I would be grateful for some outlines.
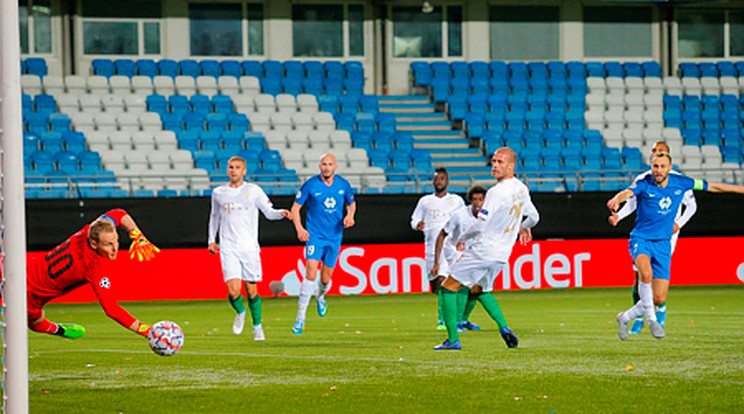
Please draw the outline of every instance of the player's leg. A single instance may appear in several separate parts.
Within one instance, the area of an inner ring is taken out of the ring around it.
[[[459,290],[458,288],[456,299],[457,297],[457,327],[459,333],[464,333],[465,329],[463,326],[463,322],[465,321],[464,316],[466,310],[470,289],[462,285]]]
[[[220,253],[220,259],[222,267],[224,281],[228,292],[228,301],[231,307],[235,310],[236,314],[233,321],[232,329],[234,334],[238,335],[242,333],[244,327],[244,323],[246,315],[246,310],[242,293],[241,266],[239,256],[236,252],[224,251],[223,249]]]
[[[28,328],[35,332],[61,336],[70,339],[76,339],[82,337],[85,333],[85,329],[82,325],[74,324],[60,324],[49,321],[44,316],[42,308],[30,307],[34,305],[29,302],[27,314]]]
[[[248,299],[248,308],[251,314],[254,340],[259,341],[265,340],[262,324],[262,302],[261,298],[258,294],[257,283],[262,280],[262,270],[259,251],[246,253],[242,259],[242,273]]]
[[[325,317],[327,313],[327,304],[325,296],[326,292],[330,289],[332,277],[340,250],[340,241],[338,244],[328,245],[324,247],[323,252],[321,270],[320,280],[318,283],[318,289],[316,296],[317,312],[320,317]]]
[[[448,350],[461,349],[457,325],[457,292],[462,286],[459,282],[450,276],[444,281],[440,287],[442,294],[442,302],[443,314],[448,336],[446,341],[434,348],[436,350]]]
[[[654,298],[654,303],[656,306],[656,312],[655,312],[657,320],[663,329],[664,328],[667,315],[667,306],[666,302],[669,286],[669,280],[658,278],[653,278],[652,283]]]
[[[464,328],[473,331],[477,331],[481,329],[478,325],[470,321],[470,317],[474,309],[477,302],[477,296],[472,291],[469,291],[465,309],[463,313],[462,324]]]
[[[639,274],[634,264],[634,274],[635,280],[632,289],[632,304],[634,305],[640,301],[640,297],[638,292]],[[629,334],[639,334],[644,326],[644,319],[643,315],[642,315],[635,318],[629,330]]]
[[[638,289],[640,299],[630,308],[625,311],[618,314],[616,318],[618,325],[618,337],[622,340],[627,340],[630,322],[635,318],[646,314],[646,304],[653,310],[653,302],[651,286],[652,270],[650,261],[651,251],[648,244],[642,240],[631,238],[629,242],[629,249],[634,261],[634,264],[638,271],[639,277]]]
[[[320,264],[319,260],[322,254],[321,250],[316,248],[315,242],[309,240],[305,247],[306,267],[306,271],[304,279],[300,287],[300,292],[298,300],[298,311],[296,321],[292,329],[292,333],[299,335],[303,333],[307,310],[311,298],[315,292],[317,272]]]
[[[443,274],[440,270],[436,275],[431,272],[434,264],[434,255],[427,252],[425,257],[426,263],[426,269],[430,285],[430,291],[437,296],[437,330],[446,330],[446,326],[444,322],[442,303],[442,293],[440,289],[442,283],[446,278],[446,273]],[[441,255],[440,258],[443,263],[444,259],[444,255]],[[442,264],[441,263],[440,268],[441,270]]]
[[[474,286],[474,293],[488,315],[497,325],[499,329],[499,332],[508,348],[516,348],[518,345],[518,339],[508,326],[506,319],[498,302],[491,292],[484,292],[481,286]]]

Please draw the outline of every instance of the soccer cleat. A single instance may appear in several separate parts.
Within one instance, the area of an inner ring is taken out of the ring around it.
[[[641,317],[635,319],[629,330],[629,333],[635,335],[640,333],[644,325],[644,319],[641,315]]]
[[[508,348],[517,348],[518,346],[518,339],[516,335],[507,327],[503,327],[500,331],[502,337],[506,344]]]
[[[460,350],[462,349],[460,341],[458,340],[452,343],[449,342],[449,340],[445,340],[442,344],[438,345],[433,348],[435,351],[444,350]]]
[[[261,324],[258,325],[254,326],[253,325],[253,330],[254,340],[257,341],[263,341],[265,340],[265,336]]]
[[[665,305],[664,307],[658,308],[657,307],[656,314],[656,318],[661,328],[664,328],[667,315],[667,309]]]
[[[69,339],[76,339],[81,337],[85,334],[85,330],[84,326],[76,324],[61,324],[60,322],[59,327],[63,329],[62,336]]]
[[[443,331],[447,329],[444,321],[440,320],[437,325],[436,330]]]
[[[304,320],[298,319],[297,319],[292,329],[292,333],[296,335],[300,335],[303,333],[304,329]]]
[[[324,295],[323,295],[316,297],[317,311],[319,316],[321,317],[325,317],[327,313],[327,307],[326,300]]]
[[[628,321],[624,321],[622,317],[622,312],[617,314],[616,320],[618,324],[618,336],[620,340],[624,341],[628,339],[628,333],[629,319]]]
[[[462,322],[458,322],[457,325],[458,334],[459,333],[465,333],[466,331],[464,327]]]
[[[469,321],[465,321],[461,323],[463,324],[462,325],[465,329],[473,331],[478,331],[482,328],[480,326]]]
[[[233,333],[236,335],[240,335],[242,332],[244,328],[244,324],[246,315],[246,312],[242,312],[237,314],[234,319],[232,327]]]
[[[663,328],[659,323],[658,321],[649,321],[649,329],[650,331],[652,336],[657,339],[661,339],[665,337],[665,332]]]

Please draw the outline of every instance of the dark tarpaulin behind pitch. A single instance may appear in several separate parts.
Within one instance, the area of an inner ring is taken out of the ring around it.
[[[192,198],[162,198],[27,200],[26,205],[28,251],[37,251],[50,249],[109,209],[120,207],[128,211],[148,238],[160,248],[197,248],[206,247],[210,201],[208,197]],[[627,238],[633,223],[634,215],[624,220],[618,228],[612,228],[607,223],[606,202],[614,193],[533,193],[532,198],[541,216],[541,221],[533,231],[534,239],[582,239]],[[411,230],[409,223],[411,213],[421,195],[358,195],[357,202],[356,226],[344,232],[344,244],[418,243],[423,241],[422,233]],[[684,237],[744,236],[744,195],[696,193],[698,204],[697,213],[683,230]],[[293,226],[288,220],[269,222],[261,215],[259,227],[260,244],[264,246],[299,245]],[[273,196],[272,200],[276,208],[290,208],[293,196]],[[128,247],[128,238],[121,233],[122,248]]]

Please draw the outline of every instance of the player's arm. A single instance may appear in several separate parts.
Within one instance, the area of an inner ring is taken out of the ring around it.
[[[488,192],[486,195],[483,206],[476,219],[465,231],[460,234],[459,238],[455,242],[455,244],[459,244],[477,236],[482,233],[488,223],[493,212],[496,211],[498,206],[496,200],[493,200],[492,192]]]
[[[220,226],[221,217],[221,213],[219,203],[216,198],[214,193],[212,193],[211,200],[211,207],[208,226],[208,250],[211,254],[215,254],[218,251],[219,247],[216,241],[218,230]]]
[[[410,225],[413,230],[420,231],[424,229],[425,224],[423,220],[423,215],[424,215],[422,203],[422,199],[420,199],[417,204],[411,217]]]
[[[136,254],[139,261],[152,259],[160,250],[147,239],[141,231],[131,216],[124,209],[114,209],[108,211],[100,217],[105,219],[112,220],[117,227],[120,227],[127,231],[131,240],[130,249],[130,258],[134,258]]]
[[[634,191],[631,189],[627,189],[617,193],[616,195],[607,202],[607,206],[611,213],[616,213],[620,205],[621,204],[635,195]]]
[[[295,229],[297,233],[298,240],[302,242],[307,242],[309,239],[309,234],[302,224],[300,212],[302,207],[303,206],[295,201],[292,206],[290,212],[292,221],[294,225]]]
[[[675,222],[675,227],[674,232],[676,233],[681,228],[687,224],[687,223],[696,212],[697,208],[696,200],[692,191],[688,191],[684,196],[682,203],[684,207],[682,212]]]
[[[614,224],[612,222],[610,223],[614,226],[620,221],[627,217],[635,211],[637,207],[636,198],[632,197],[627,199],[624,205],[617,211],[615,215],[617,219]]]
[[[146,336],[149,332],[150,326],[138,320],[116,302],[109,291],[110,283],[107,278],[101,278],[96,281],[90,282],[106,315],[124,327],[142,336]],[[106,283],[102,282],[106,279]]]
[[[264,215],[268,219],[273,221],[280,220],[284,218],[291,219],[291,214],[288,210],[284,209],[274,209],[272,204],[270,200],[260,187],[258,187],[260,191],[256,196],[256,204],[259,209]]]
[[[540,218],[539,213],[529,197],[523,210],[522,213],[524,217],[520,226],[518,239],[523,246],[532,240],[532,236],[531,229],[536,226],[539,222]]]
[[[744,194],[744,186],[737,185],[733,185],[721,183],[717,183],[707,182],[707,190],[704,188],[698,188],[696,185],[696,191],[701,189],[709,192],[716,193],[733,193]]]
[[[443,248],[444,241],[448,235],[444,227],[438,235],[435,243],[435,247],[434,262],[431,272],[434,275],[438,275],[439,259],[441,253]]]
[[[347,213],[343,220],[343,224],[344,228],[349,228],[355,225],[356,202],[357,201],[353,201],[353,202],[347,205]]]

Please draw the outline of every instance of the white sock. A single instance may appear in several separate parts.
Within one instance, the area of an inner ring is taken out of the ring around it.
[[[310,281],[309,279],[305,279],[302,283],[300,288],[300,292],[298,302],[298,308],[297,319],[305,320],[308,305],[315,289],[315,281]]]
[[[331,279],[327,284],[323,284],[319,279],[318,284],[318,289],[317,293],[316,298],[319,297],[323,296],[330,288],[332,284],[332,283]]]
[[[635,305],[621,314],[621,318],[625,323],[635,318],[644,316],[644,311],[642,301],[639,300]]]
[[[649,322],[657,320],[654,309],[653,296],[653,292],[651,283],[647,283],[639,282],[639,293],[643,307],[643,312]]]

